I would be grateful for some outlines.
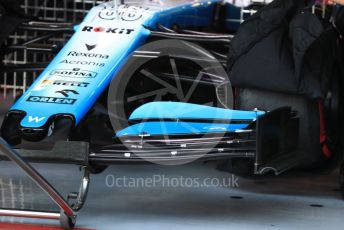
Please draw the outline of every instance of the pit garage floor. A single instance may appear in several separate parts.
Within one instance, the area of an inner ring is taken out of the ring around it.
[[[294,174],[277,178],[245,179],[240,178],[232,183],[234,187],[206,186],[205,187],[176,185],[181,182],[180,177],[202,180],[206,178],[217,179],[221,181],[225,178],[232,179],[231,175],[215,171],[213,164],[193,164],[188,166],[169,167],[157,166],[121,166],[111,167],[102,174],[93,176],[88,200],[78,219],[78,227],[89,229],[158,229],[210,229],[329,229],[342,229],[344,222],[344,203],[341,199],[337,189],[336,175],[318,176]],[[55,205],[11,163],[1,162],[0,173],[0,205],[7,208],[54,209]],[[50,165],[35,165],[62,194],[66,196],[68,191],[76,191],[80,174],[77,168],[72,166]],[[14,223],[48,225],[53,226],[58,224],[53,221],[43,221],[0,217],[2,223]],[[157,180],[155,185],[147,183],[146,187],[137,178],[160,178],[164,176],[164,183]],[[127,184],[120,180],[116,182],[116,178],[127,178]],[[132,180],[137,180],[137,184],[130,184]],[[171,183],[168,187],[169,179]]]
[[[311,173],[294,172],[278,177],[271,176],[258,178],[238,178],[229,174],[216,171],[213,163],[194,163],[190,165],[169,167],[156,165],[112,166],[100,175],[93,175],[91,179],[91,185],[87,202],[84,208],[79,214],[77,227],[81,229],[110,229],[127,230],[140,229],[158,230],[181,229],[189,230],[246,229],[319,229],[334,230],[343,229],[344,219],[344,202],[341,198],[338,188],[338,177],[336,171],[328,175],[315,175]],[[0,206],[6,208],[18,208],[52,210],[56,210],[56,206],[11,162],[0,162]],[[71,191],[77,191],[81,174],[76,166],[35,164],[34,166],[65,196]],[[58,229],[58,222],[4,217],[0,217],[0,229]]]

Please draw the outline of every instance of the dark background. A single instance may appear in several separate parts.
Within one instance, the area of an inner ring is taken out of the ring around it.
[[[2,94],[0,96],[0,124],[2,124],[3,118],[6,113],[9,109],[10,107],[13,103],[13,99],[9,98],[6,98],[6,100]]]

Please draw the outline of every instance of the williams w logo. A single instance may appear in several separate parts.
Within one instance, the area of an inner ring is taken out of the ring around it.
[[[31,123],[33,122],[38,123],[44,120],[46,117],[37,117],[29,116],[28,120],[30,124]]]

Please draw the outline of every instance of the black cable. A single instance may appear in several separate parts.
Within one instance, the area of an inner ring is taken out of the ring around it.
[[[18,29],[36,31],[55,32],[73,32],[74,30],[73,24],[69,23],[59,23],[47,22],[29,21],[30,22],[21,23],[23,24],[19,25]]]
[[[213,33],[203,32],[191,30],[183,29],[179,29],[179,27],[180,26],[176,25],[177,30],[176,31],[168,28],[164,26],[159,23],[158,24],[158,29],[162,31],[163,32],[172,33],[187,34],[191,35],[214,36],[225,36],[229,38],[233,38],[234,36],[229,34],[225,34]]]
[[[30,40],[28,40],[20,44],[17,45],[24,45],[22,46],[28,45],[34,43],[35,43],[46,40],[52,37],[56,36],[56,34],[54,33],[50,33],[52,34],[41,35],[43,36],[38,36]]]
[[[162,31],[163,32],[171,33],[175,33],[177,32],[164,26],[159,23],[157,25],[158,29]]]
[[[201,42],[207,42],[212,43],[210,42],[217,43],[230,43],[231,39],[231,36],[225,35],[196,35],[184,34],[170,33],[154,31],[151,31],[151,36],[153,37],[162,38],[175,39],[179,39],[188,41]]]
[[[227,60],[228,56],[226,54],[222,54],[215,51],[210,51],[213,55],[218,57],[219,58],[224,59],[222,60]]]
[[[226,36],[230,38],[232,38],[235,36],[228,34],[221,34],[213,33],[203,32],[191,30],[181,29],[182,30],[178,30],[178,32],[185,34],[201,35],[212,36]]]
[[[67,33],[68,32],[74,32],[74,31],[73,27],[61,27],[43,26],[36,26],[25,23],[23,24],[18,26],[18,29],[23,30],[32,31],[55,32]]]

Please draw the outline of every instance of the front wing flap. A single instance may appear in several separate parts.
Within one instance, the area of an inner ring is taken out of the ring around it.
[[[220,125],[228,129],[216,132],[199,132],[199,130],[184,132],[173,132],[175,129],[169,129],[168,126],[178,126],[181,121],[175,121],[169,120],[139,122],[119,133],[115,139],[115,144],[103,147],[91,153],[90,158],[98,163],[105,164],[112,162],[169,162],[197,160],[214,160],[230,158],[247,158],[252,159],[255,163],[255,174],[264,174],[272,171],[274,174],[279,174],[297,165],[303,155],[297,151],[298,141],[298,133],[299,121],[296,114],[288,107],[284,107],[267,113],[263,113],[240,128],[236,129],[231,124],[217,123],[219,120],[213,120],[212,126]],[[155,132],[149,133],[150,128],[159,124],[163,128],[159,129]],[[193,121],[182,121],[193,127],[194,123],[198,125],[203,124]],[[236,124],[235,119],[231,121]]]

